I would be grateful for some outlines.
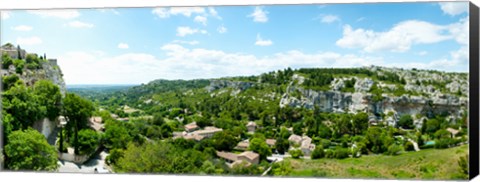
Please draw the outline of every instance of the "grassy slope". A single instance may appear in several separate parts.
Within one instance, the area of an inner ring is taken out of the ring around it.
[[[289,159],[293,169],[292,176],[321,176],[337,178],[377,178],[400,179],[435,179],[440,180],[457,179],[461,179],[458,174],[460,169],[457,162],[460,156],[463,156],[468,153],[468,145],[461,146],[447,149],[427,149],[417,152],[410,152],[402,154],[398,156],[372,155],[359,158],[350,158],[341,160],[333,159],[304,160],[300,159]]]

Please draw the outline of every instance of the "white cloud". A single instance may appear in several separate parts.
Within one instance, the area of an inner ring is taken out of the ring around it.
[[[173,7],[171,8],[154,8],[152,11],[152,13],[157,15],[158,17],[163,18],[167,18],[171,16],[172,15],[182,15],[188,17],[189,17],[193,14],[205,14],[205,8],[201,7]]]
[[[196,45],[200,43],[197,41],[186,41],[178,40],[174,40],[173,43],[184,44],[192,45]]]
[[[213,7],[209,7],[208,9],[211,16],[217,18],[218,19],[222,19],[218,14],[218,13]]]
[[[162,18],[166,18],[170,16],[170,15],[167,8],[156,8],[152,10],[152,13],[157,15],[158,17]]]
[[[338,16],[332,15],[324,15],[323,17],[322,15],[321,22],[326,23],[332,23],[336,21],[340,21],[340,18]]]
[[[274,43],[270,40],[263,40],[261,36],[258,34],[257,33],[257,37],[256,40],[255,45],[260,46],[269,46],[273,44]]]
[[[32,27],[30,26],[24,25],[20,25],[13,28],[13,29],[17,31],[28,31],[32,30]]]
[[[177,34],[175,35],[182,37],[187,36],[185,35],[190,35],[198,33],[205,34],[208,32],[205,30],[193,29],[190,27],[183,26],[181,27],[177,27]]]
[[[469,43],[469,17],[467,16],[459,21],[459,22],[451,24],[448,26],[448,30],[452,35],[455,40],[460,44],[464,45],[468,45]]]
[[[202,7],[172,7],[171,9],[170,7],[170,12],[172,15],[176,15],[180,14],[186,16],[186,17],[190,17],[191,15],[195,13],[197,14],[201,14],[205,13],[205,9]]]
[[[419,54],[417,55],[423,56],[428,54],[428,52],[426,51],[422,51],[417,53]]]
[[[227,32],[228,31],[226,27],[224,25],[220,25],[217,29],[218,32],[222,34]]]
[[[365,17],[361,17],[357,19],[356,22],[358,22],[362,21],[366,19]]]
[[[34,45],[41,44],[42,42],[41,38],[34,36],[32,37],[18,37],[16,41],[16,43],[19,45],[23,45],[21,46],[25,45],[29,46]]]
[[[119,43],[118,46],[118,48],[123,49],[128,49],[129,47],[129,45],[125,43]]]
[[[358,29],[354,29],[349,25],[344,25],[343,37],[336,42],[336,45],[345,48],[360,48],[367,52],[371,52],[387,50],[395,52],[404,52],[410,49],[413,44],[428,44],[440,42],[454,38],[450,33],[448,35],[449,27],[447,26],[436,25],[428,22],[415,20],[408,20],[397,24],[389,30],[384,32],[376,32],[372,30]]]
[[[202,24],[205,26],[206,26],[207,22],[207,18],[206,17],[197,15],[194,19],[194,21]]]
[[[102,13],[110,12],[116,15],[120,15],[120,12],[116,11],[118,10],[107,8],[103,8],[105,9],[98,9],[98,11],[100,11]]]
[[[92,24],[79,21],[71,21],[73,22],[69,22],[67,25],[74,28],[92,28],[95,26]]]
[[[64,19],[72,19],[77,17],[81,15],[80,14],[77,10],[30,10],[26,11],[32,14],[37,15],[38,15],[42,17],[54,17]]]
[[[5,20],[10,18],[10,12],[6,11],[1,11],[0,14],[2,20]]]
[[[246,17],[253,17],[253,21],[255,22],[259,22],[263,23],[268,21],[268,19],[267,15],[269,12],[263,10],[262,7],[259,7],[257,6],[252,14],[251,14]]]
[[[440,2],[439,4],[443,12],[452,16],[458,15],[463,13],[468,12],[469,5],[468,2]]]

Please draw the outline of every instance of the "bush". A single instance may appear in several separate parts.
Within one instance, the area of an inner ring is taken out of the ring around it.
[[[403,147],[399,145],[395,144],[393,144],[389,146],[387,152],[386,151],[387,155],[398,155],[402,150],[403,152]]]
[[[335,158],[335,154],[333,150],[326,150],[325,153],[325,158]]]
[[[331,141],[326,139],[323,139],[321,142],[321,144],[324,149],[329,147],[331,145]]]
[[[347,148],[339,148],[335,150],[335,158],[340,159],[348,158],[350,153],[349,149]]]
[[[442,149],[450,147],[450,146],[455,144],[456,141],[454,139],[448,138],[444,138],[436,140],[435,139],[435,143],[434,148],[438,149]]]
[[[414,151],[415,149],[414,150],[414,145],[410,142],[406,142],[404,145],[405,150],[408,151]]]
[[[317,145],[315,149],[313,151],[311,155],[312,160],[313,159],[317,159],[325,157],[325,153],[323,147],[321,145]]]
[[[302,156],[304,156],[303,152],[299,149],[293,149],[289,151],[289,153],[292,157],[293,158],[297,159],[301,157]]]

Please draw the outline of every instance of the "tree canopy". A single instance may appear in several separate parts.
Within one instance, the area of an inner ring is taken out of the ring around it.
[[[41,171],[39,170],[53,171],[58,168],[57,161],[57,153],[54,146],[49,145],[46,139],[42,134],[37,131],[33,129],[29,128],[30,129],[13,131],[8,137],[8,143],[9,144],[5,145],[6,163],[7,168],[15,170],[30,170]]]

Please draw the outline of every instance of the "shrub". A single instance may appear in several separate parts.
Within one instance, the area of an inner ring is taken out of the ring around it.
[[[350,151],[349,150],[348,148],[339,148],[335,150],[335,158],[340,159],[348,158],[349,156]]]
[[[299,149],[293,149],[289,151],[289,153],[292,157],[293,158],[297,159],[304,155],[302,151]]]
[[[311,155],[312,160],[313,159],[317,159],[325,157],[325,153],[323,147],[320,145],[318,145],[313,151]]]
[[[385,152],[389,155],[398,155],[402,150],[403,152],[403,147],[399,145],[395,144],[393,144],[389,146],[387,152]]]
[[[333,150],[326,150],[325,153],[325,158],[334,158],[335,156],[335,154]]]
[[[414,150],[414,145],[410,142],[406,142],[404,145],[405,150],[408,151],[414,151],[415,149]]]

